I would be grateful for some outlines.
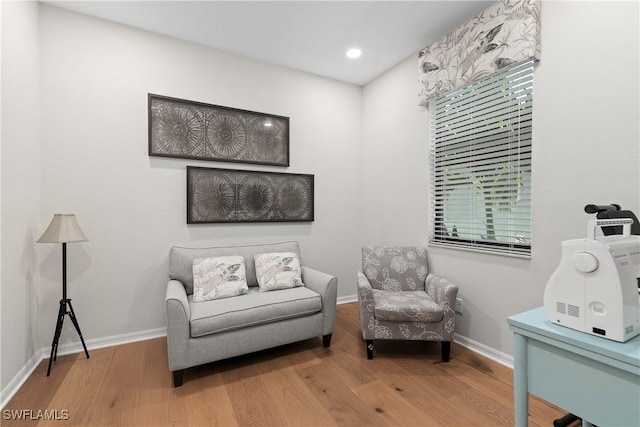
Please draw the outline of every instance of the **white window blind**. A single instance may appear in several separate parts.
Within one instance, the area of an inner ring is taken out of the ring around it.
[[[432,101],[429,106],[431,119],[429,152],[431,167],[430,198],[430,244],[441,245],[528,257],[531,251],[531,152],[533,85],[533,60],[528,60],[513,65],[490,76],[444,95]]]

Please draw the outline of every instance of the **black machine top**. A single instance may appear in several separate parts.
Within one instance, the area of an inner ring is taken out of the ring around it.
[[[640,235],[640,222],[634,213],[629,210],[622,210],[620,205],[616,204],[604,205],[587,204],[584,209],[586,213],[593,214],[595,213],[598,219],[612,219],[629,218],[633,220],[633,224],[631,226],[631,234],[636,235]],[[622,234],[622,226],[612,226],[608,227],[602,227],[603,235],[609,235]]]

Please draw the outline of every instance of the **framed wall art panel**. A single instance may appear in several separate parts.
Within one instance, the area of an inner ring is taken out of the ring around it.
[[[289,166],[289,117],[273,115],[151,94],[148,94],[149,147],[149,156],[155,156],[281,166]]]
[[[250,171],[195,167],[187,166],[187,224],[209,223],[252,222],[308,222],[314,220],[314,175]]]

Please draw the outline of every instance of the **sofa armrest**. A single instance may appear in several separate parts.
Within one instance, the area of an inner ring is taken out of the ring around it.
[[[444,323],[444,336],[443,341],[450,341],[453,339],[453,335],[455,324],[455,304],[458,292],[458,286],[445,279],[434,274],[429,274],[425,281],[425,289],[429,295],[433,298],[435,302],[443,308],[444,312],[443,325]]]
[[[188,299],[184,285],[179,281],[171,279],[168,283],[165,297],[167,317],[167,341],[169,368],[172,371],[188,368],[188,352],[190,333],[190,311]]]
[[[337,278],[328,274],[316,270],[306,266],[302,266],[301,270],[303,283],[307,287],[320,295],[323,309],[324,322],[323,325],[323,335],[332,334],[335,327],[337,292]]]
[[[366,276],[361,272],[357,272],[357,293],[359,313],[363,339],[367,340],[371,340],[375,339],[375,326],[376,320],[374,316],[374,309],[375,307],[372,287]]]

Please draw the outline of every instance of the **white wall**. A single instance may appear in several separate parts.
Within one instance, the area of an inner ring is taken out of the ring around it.
[[[16,374],[28,364],[40,344],[38,340],[37,281],[38,260],[35,242],[42,226],[40,209],[41,203],[38,61],[38,9],[36,3],[2,2],[1,7],[2,42],[1,46],[2,58],[1,76],[2,92],[1,136],[2,160],[0,169],[1,173],[1,259],[0,305],[1,315],[1,353],[0,388],[4,391]]]
[[[542,58],[534,73],[533,198],[533,253],[531,261],[434,247],[430,248],[432,270],[459,284],[465,310],[463,315],[457,317],[456,333],[507,354],[511,354],[512,341],[506,320],[509,315],[540,306],[546,282],[560,260],[560,241],[585,236],[588,217],[582,210],[587,203],[617,203],[640,214],[639,134],[639,31],[637,2],[544,2],[542,9]],[[363,92],[364,210],[367,214],[362,227],[362,243],[406,244],[427,244],[427,192],[428,169],[426,153],[428,138],[428,111],[416,106],[417,58],[412,56],[365,87]]]
[[[357,237],[360,160],[361,88],[264,63],[43,5],[40,9],[40,29],[42,84],[42,185],[43,223],[55,212],[74,212],[89,242],[68,244],[69,291],[85,340],[163,328],[165,324],[164,296],[166,287],[168,253],[171,245],[204,246],[298,240],[306,264],[339,277],[338,297],[355,293],[350,285],[360,258],[353,250]],[[290,117],[290,168],[283,168],[148,157],[147,96],[148,92]],[[315,174],[315,222],[306,223],[186,225],[186,165]],[[51,247],[39,267],[42,277],[40,290],[42,327],[39,343],[43,348],[50,344],[60,288],[60,248]],[[78,340],[71,325],[63,330],[62,344]]]

